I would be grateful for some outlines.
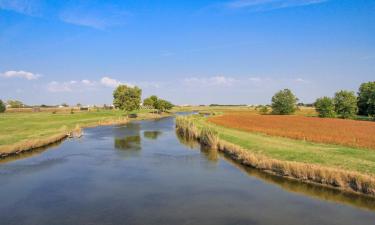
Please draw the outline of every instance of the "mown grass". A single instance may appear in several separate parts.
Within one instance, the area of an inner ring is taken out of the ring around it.
[[[100,110],[96,111],[68,113],[57,113],[55,114],[47,112],[29,113],[8,113],[0,114],[0,153],[7,151],[12,151],[13,145],[17,149],[27,149],[27,145],[35,145],[39,146],[42,143],[47,143],[53,140],[67,132],[72,131],[78,126],[81,127],[85,127],[99,125],[107,125],[118,122],[126,122],[126,116],[123,111],[113,110]],[[137,119],[145,119],[154,117],[159,115],[152,114],[145,110],[134,112],[139,114]]]

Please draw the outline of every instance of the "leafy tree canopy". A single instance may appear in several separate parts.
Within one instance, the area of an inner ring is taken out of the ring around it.
[[[373,82],[362,83],[359,89],[358,96],[358,104],[357,102],[358,110],[358,114],[361,115],[365,115],[374,116],[375,114],[375,96],[375,81],[371,81]]]
[[[318,111],[319,117],[327,118],[331,118],[335,117],[335,105],[333,99],[325,96],[326,97],[318,98],[315,103],[315,105],[314,103],[317,113]]]
[[[6,108],[6,107],[3,101],[0,99],[0,113],[1,113],[5,112]]]
[[[273,114],[284,115],[292,114],[296,111],[297,107],[296,104],[298,100],[291,90],[287,89],[283,89],[285,90],[281,90],[275,94],[272,98],[272,106],[271,104]]]
[[[20,101],[16,100],[8,100],[7,102],[8,106],[9,104],[11,108],[21,108],[25,105]]]
[[[341,91],[335,93],[334,102],[335,108],[335,112],[342,118],[353,118],[356,114],[358,110],[357,105],[357,97],[356,97],[354,92],[350,91],[341,90]]]
[[[114,99],[113,103],[115,107],[125,111],[128,112],[135,110],[138,110],[140,107],[142,91],[140,88],[136,87],[130,87],[126,85],[121,85],[116,88],[116,89],[113,94]]]

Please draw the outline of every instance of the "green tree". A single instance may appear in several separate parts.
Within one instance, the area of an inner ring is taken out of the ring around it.
[[[374,93],[373,91],[369,97],[368,104],[368,108],[367,110],[368,116],[373,117],[371,118],[375,119],[375,91]]]
[[[268,106],[266,105],[262,106],[261,106],[259,110],[260,114],[264,115],[268,114],[269,110]]]
[[[297,108],[296,104],[298,100],[291,90],[287,89],[283,89],[285,90],[281,90],[275,94],[272,98],[272,106],[271,104],[273,114],[284,115],[286,115],[291,114],[295,112]]]
[[[373,96],[375,95],[375,81],[372,82],[362,83],[359,89],[358,96],[358,104],[357,102],[358,108],[358,114],[361,115],[374,115],[374,109],[375,107],[373,102],[375,101]]]
[[[1,113],[5,112],[6,108],[6,107],[3,101],[0,99],[0,113]]]
[[[174,105],[170,102],[166,100],[163,99],[159,99],[158,102],[157,106],[159,107],[157,109],[162,112],[165,112],[172,109]]]
[[[155,109],[158,107],[156,107],[157,105],[158,97],[154,95],[153,95],[149,97],[145,99],[144,98],[143,105],[146,106],[151,107]]]
[[[138,110],[140,107],[142,91],[140,88],[136,87],[130,87],[125,85],[121,85],[116,88],[116,89],[113,94],[114,99],[113,103],[115,107],[125,111],[128,112],[135,110]]]
[[[148,98],[144,99],[143,104],[144,106],[148,106],[153,108],[154,109],[158,110],[160,112],[164,112],[173,108],[174,105],[168,101],[163,99],[161,99],[154,95],[153,95]]]
[[[335,107],[335,112],[342,118],[353,118],[356,114],[358,110],[357,103],[357,97],[356,97],[354,92],[350,91],[341,90],[341,91],[335,93],[334,101]]]
[[[16,100],[8,100],[7,104],[10,105],[11,108],[21,108],[25,105],[20,101]]]
[[[333,99],[325,96],[326,97],[318,98],[314,104],[317,112],[318,112],[319,116],[320,117],[327,118],[331,118],[335,117],[335,105]]]

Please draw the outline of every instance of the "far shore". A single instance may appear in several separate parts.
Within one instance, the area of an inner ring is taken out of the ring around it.
[[[0,132],[0,159],[28,152],[60,142],[68,138],[78,138],[82,136],[82,129],[91,127],[121,125],[126,124],[132,121],[140,120],[155,119],[171,116],[171,113],[163,113],[161,114],[153,113],[149,110],[142,110],[137,113],[137,118],[128,118],[123,112],[116,110],[104,110],[96,112],[68,113],[53,114],[44,112],[28,113],[11,113],[0,119],[0,125],[3,123],[7,123],[7,128],[12,131],[6,131]],[[11,140],[7,140],[7,137],[17,136],[21,136],[15,141]],[[15,117],[18,121],[14,121]]]

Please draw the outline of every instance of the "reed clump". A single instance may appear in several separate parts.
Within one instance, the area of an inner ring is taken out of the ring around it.
[[[184,136],[193,137],[201,143],[201,144],[213,147],[226,154],[236,161],[246,166],[255,168],[280,176],[296,179],[304,182],[320,184],[339,189],[368,195],[375,196],[375,177],[370,175],[363,174],[356,172],[349,171],[305,163],[286,161],[270,158],[266,156],[252,152],[239,146],[219,139],[219,136],[216,130],[210,127],[204,127],[198,130],[193,118],[181,117],[177,119],[176,127],[179,134]]]
[[[217,131],[212,128],[208,127],[203,127],[200,131],[199,133],[199,137],[198,138],[201,144],[208,147],[215,149],[217,148],[219,142],[218,135]]]
[[[189,140],[193,140],[198,138],[199,136],[199,132],[192,119],[188,117],[181,116],[177,116],[179,117],[176,117],[176,132],[180,135],[184,137]]]

